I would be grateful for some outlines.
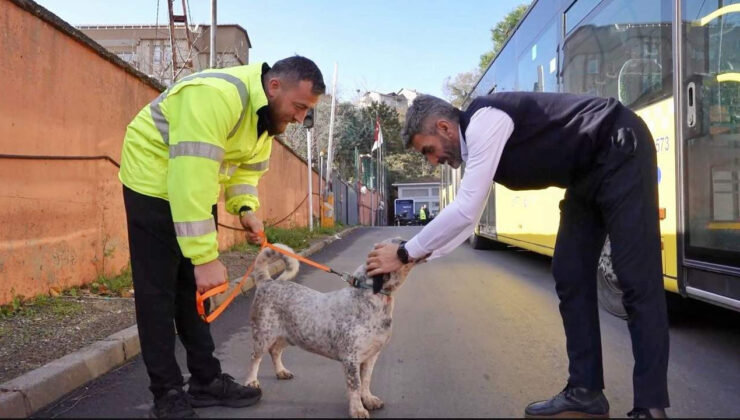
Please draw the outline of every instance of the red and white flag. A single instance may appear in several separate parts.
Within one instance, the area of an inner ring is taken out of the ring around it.
[[[382,129],[380,125],[379,118],[376,118],[376,123],[374,131],[374,142],[370,152],[374,152],[378,147],[382,146],[383,142],[383,140]]]

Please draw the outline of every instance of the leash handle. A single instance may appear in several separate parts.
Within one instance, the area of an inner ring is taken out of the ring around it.
[[[205,322],[210,323],[218,317],[233,300],[240,291],[242,286],[246,281],[253,270],[256,260],[250,266],[238,284],[227,298],[209,314],[206,314],[204,302],[207,299],[218,294],[228,291],[228,282],[220,285],[201,294],[196,289],[196,307],[199,317]],[[258,233],[262,240],[260,251],[266,247],[268,243],[264,231]]]

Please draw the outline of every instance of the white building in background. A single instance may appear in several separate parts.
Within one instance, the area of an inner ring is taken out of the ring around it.
[[[399,114],[404,114],[413,101],[419,94],[417,91],[406,88],[401,88],[398,92],[382,93],[375,91],[366,91],[363,95],[356,103],[358,107],[363,108],[368,106],[375,101],[396,109]]]
[[[440,196],[439,192],[440,188],[440,184],[439,180],[431,180],[427,182],[401,183],[395,183],[391,185],[397,188],[397,199],[414,199],[414,214],[419,215],[419,210],[423,205],[427,205],[427,209],[435,216],[440,212]]]
[[[135,68],[158,80],[167,86],[172,84],[172,54],[169,25],[81,25],[76,28],[96,42]],[[210,67],[210,25],[191,25],[192,50],[189,48],[184,25],[176,25],[175,30],[175,42],[178,80],[190,74]],[[217,67],[221,68],[249,64],[249,50],[252,46],[247,31],[239,25],[233,24],[217,25],[216,50]]]

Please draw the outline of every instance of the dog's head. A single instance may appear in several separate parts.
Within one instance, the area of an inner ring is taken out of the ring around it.
[[[411,269],[415,264],[414,262],[409,262],[408,264],[404,264],[397,271],[389,273],[383,274],[381,281],[374,280],[374,292],[377,293],[382,290],[390,294],[398,290],[405,280]],[[368,278],[365,264],[361,264],[352,275],[363,280]],[[404,239],[397,237],[384,240],[382,243],[387,243],[400,244]]]

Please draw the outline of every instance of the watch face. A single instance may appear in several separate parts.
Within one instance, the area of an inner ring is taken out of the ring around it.
[[[398,249],[397,254],[401,262],[405,264],[408,263],[408,253],[404,246],[402,244]]]

